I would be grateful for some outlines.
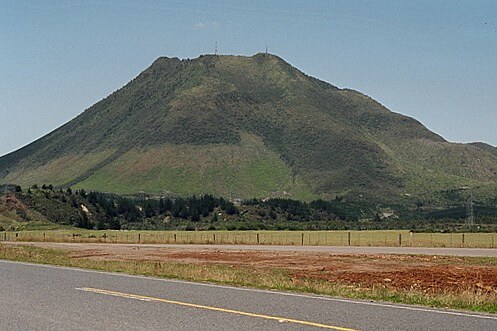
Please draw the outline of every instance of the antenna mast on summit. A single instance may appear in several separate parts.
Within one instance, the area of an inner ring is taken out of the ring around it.
[[[215,55],[218,55],[218,44],[216,40],[215,45]]]

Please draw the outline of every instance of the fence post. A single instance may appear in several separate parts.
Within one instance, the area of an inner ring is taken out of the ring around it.
[[[304,233],[302,233],[301,236],[301,244],[303,247],[304,243]]]
[[[138,233],[138,243],[142,242],[141,241],[141,235],[142,234]]]
[[[215,245],[216,241],[216,236],[214,232],[213,237],[213,242]]]
[[[413,247],[413,232],[410,232],[410,247]]]
[[[256,234],[257,240],[257,244],[260,244],[260,238],[259,233]]]
[[[494,248],[494,233],[492,233],[492,248]]]
[[[351,246],[351,234],[352,233],[348,232],[348,246]]]
[[[400,248],[402,244],[402,235],[400,232],[399,235],[398,242]]]
[[[465,243],[465,235],[463,232],[462,237],[462,247],[464,247]]]

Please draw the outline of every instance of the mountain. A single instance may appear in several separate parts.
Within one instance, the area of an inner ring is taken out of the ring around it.
[[[75,119],[25,147],[0,158],[0,181],[24,185],[50,183],[57,186],[130,194],[142,191],[155,194],[165,193],[182,195],[208,193],[234,198],[269,197],[286,197],[306,200],[339,196],[376,201],[427,200],[449,191],[469,186],[487,196],[497,193],[497,155],[495,147],[482,144],[459,144],[449,143],[414,119],[392,112],[371,98],[354,90],[342,89],[308,76],[276,56],[269,54],[257,54],[251,57],[206,55],[192,60],[161,57],[129,83],[85,111]]]

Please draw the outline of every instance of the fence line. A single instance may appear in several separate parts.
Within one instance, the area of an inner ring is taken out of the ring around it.
[[[278,245],[334,246],[372,246],[395,247],[403,246],[408,247],[456,247],[479,248],[497,248],[497,233],[412,233],[405,231],[300,231],[235,231],[231,232],[215,231],[84,231],[77,232],[61,231],[31,231],[11,232],[0,232],[0,241],[36,241],[59,242],[85,242],[118,243],[165,244],[223,244]]]

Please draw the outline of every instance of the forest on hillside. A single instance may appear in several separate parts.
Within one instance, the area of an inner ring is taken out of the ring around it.
[[[65,189],[57,189],[50,185],[33,186],[24,190],[19,186],[12,186],[2,191],[5,196],[0,205],[0,214],[10,211],[10,215],[19,219],[21,223],[34,221],[41,217],[48,221],[64,226],[71,226],[88,229],[193,230],[360,230],[405,229],[413,231],[441,231],[445,232],[470,231],[497,231],[497,208],[493,205],[475,203],[474,208],[475,225],[469,229],[467,225],[468,210],[466,205],[461,203],[442,208],[429,208],[419,205],[415,208],[408,208],[399,205],[379,206],[363,201],[350,201],[338,196],[332,200],[316,200],[309,202],[281,198],[265,199],[255,199],[233,202],[221,197],[206,195],[183,197],[154,197],[144,193],[128,196],[92,191]],[[14,228],[0,227],[0,230],[17,230]]]

